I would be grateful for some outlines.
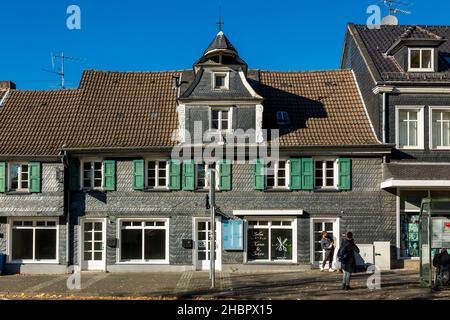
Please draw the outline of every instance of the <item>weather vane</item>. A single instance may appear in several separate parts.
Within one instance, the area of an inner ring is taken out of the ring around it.
[[[217,24],[219,28],[219,32],[222,32],[223,31],[223,27],[224,23],[222,18],[221,9],[221,5],[219,8],[220,13],[219,14],[219,22],[215,24]]]

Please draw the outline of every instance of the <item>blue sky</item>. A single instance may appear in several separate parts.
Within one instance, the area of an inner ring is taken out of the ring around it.
[[[13,80],[20,89],[53,89],[58,87],[58,77],[41,70],[51,68],[50,52],[64,51],[66,55],[85,59],[84,63],[68,62],[66,66],[66,81],[68,87],[77,87],[83,69],[114,70],[174,70],[190,68],[216,34],[219,9],[221,4],[224,23],[224,31],[238,50],[242,58],[253,68],[276,70],[317,70],[338,68],[347,22],[365,23],[368,17],[366,10],[369,5],[378,3],[386,15],[386,9],[379,0],[324,0],[310,1],[288,0],[279,1],[247,0],[178,0],[164,1],[142,0],[38,0],[2,1],[0,25],[0,80]],[[412,15],[399,15],[400,24],[450,24],[450,0],[410,0],[414,4],[403,9],[412,10]],[[77,4],[81,9],[81,30],[68,30],[66,26],[67,6]]]

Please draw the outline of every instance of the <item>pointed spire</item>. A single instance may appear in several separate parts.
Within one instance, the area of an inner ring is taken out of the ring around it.
[[[213,51],[215,52],[220,51],[230,53],[236,55],[238,54],[237,51],[223,32],[224,31],[219,31],[214,39],[205,51],[204,54],[205,56]]]

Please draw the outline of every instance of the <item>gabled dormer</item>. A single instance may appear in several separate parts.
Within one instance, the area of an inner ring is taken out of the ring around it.
[[[439,67],[439,47],[447,40],[419,26],[412,26],[407,28],[403,34],[391,45],[385,53],[385,55],[394,59],[398,65],[402,68],[404,72],[440,72]]]
[[[232,134],[236,129],[262,131],[262,97],[256,93],[251,84],[251,80],[247,79],[248,67],[245,61],[240,58],[238,52],[221,30],[209,45],[200,58],[194,64],[192,70],[184,72],[180,80],[180,93],[178,99],[178,109],[181,141],[184,142],[182,132],[186,130],[193,136],[194,127],[198,128],[198,123],[202,123],[202,131],[207,132],[209,136],[220,136],[220,141],[226,141],[225,135]]]

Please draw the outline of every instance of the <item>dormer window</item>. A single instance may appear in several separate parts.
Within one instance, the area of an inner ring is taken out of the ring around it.
[[[230,108],[212,108],[210,112],[210,130],[217,131],[226,131],[231,129],[231,112]]]
[[[229,77],[228,73],[224,72],[215,72],[217,73],[213,73],[213,89],[218,90],[228,90],[229,88]]]
[[[281,126],[290,124],[289,123],[289,116],[287,112],[285,111],[277,111],[276,117],[277,121],[277,124]]]
[[[434,72],[434,49],[428,48],[409,48],[409,67],[408,71],[423,72]]]

